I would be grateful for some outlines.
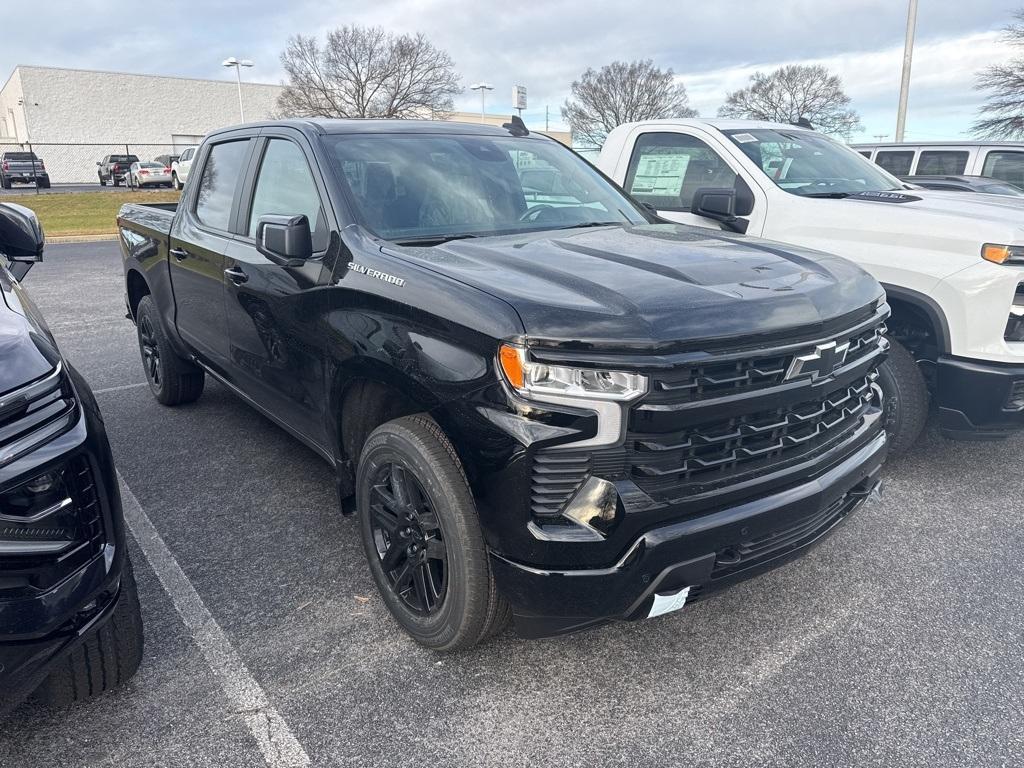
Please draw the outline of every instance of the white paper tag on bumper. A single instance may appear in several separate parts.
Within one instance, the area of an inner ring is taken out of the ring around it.
[[[668,594],[655,594],[654,598],[654,602],[647,618],[651,618],[678,610],[684,607],[690,590],[689,585],[677,592]]]

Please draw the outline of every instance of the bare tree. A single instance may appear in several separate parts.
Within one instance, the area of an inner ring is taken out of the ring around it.
[[[982,138],[997,139],[1017,138],[1024,134],[1024,56],[1017,56],[1003,63],[991,66],[978,73],[975,88],[989,92],[986,103],[979,109],[979,117],[972,126],[973,133]],[[1003,40],[1015,47],[1024,47],[1024,10],[1019,10],[1014,15],[1016,22],[1005,28]]]
[[[720,117],[756,119],[795,124],[800,118],[806,118],[821,132],[848,137],[853,133],[862,130],[859,115],[849,106],[851,99],[844,93],[840,78],[820,65],[787,65],[769,73],[754,72],[747,87],[728,94],[725,104],[717,111]]]
[[[289,80],[277,102],[277,108],[285,116],[348,118],[357,117],[388,118],[404,118],[442,116],[453,109],[453,96],[461,92],[462,88],[452,60],[446,52],[435,47],[422,35],[395,35],[377,27],[344,26],[328,33],[325,45],[321,45],[315,37],[298,35],[290,39],[280,59]]]
[[[575,135],[584,141],[597,145],[602,145],[608,132],[622,123],[649,119],[694,117],[698,113],[689,107],[687,94],[684,85],[676,80],[672,69],[662,70],[654,66],[651,60],[626,63],[617,61],[603,67],[598,71],[587,69],[580,78],[571,84],[571,97],[562,106],[561,113]]]

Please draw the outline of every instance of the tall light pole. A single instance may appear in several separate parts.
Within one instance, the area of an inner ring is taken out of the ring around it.
[[[918,0],[909,0],[907,22],[903,60],[895,140],[899,143],[903,143],[908,102],[914,39],[916,23]]]
[[[470,86],[470,90],[479,90],[481,95],[481,117],[480,121],[482,124],[485,120],[485,97],[486,91],[492,90],[495,88],[491,84],[484,82],[480,82]]]
[[[240,68],[245,67],[250,68],[254,66],[253,62],[249,60],[239,60],[234,57],[229,57],[222,62],[222,66],[234,68],[236,73],[237,89],[241,122],[245,123],[240,74]]]

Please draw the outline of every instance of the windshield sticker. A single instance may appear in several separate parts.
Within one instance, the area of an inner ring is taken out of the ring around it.
[[[637,168],[630,191],[633,194],[663,197],[679,197],[683,181],[691,155],[682,154],[656,154],[642,157]]]
[[[747,133],[739,133],[741,134],[736,134],[732,137],[736,142],[741,143],[754,143],[759,142],[757,138],[751,134]]]

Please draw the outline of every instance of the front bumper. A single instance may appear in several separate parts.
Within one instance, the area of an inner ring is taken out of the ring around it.
[[[577,631],[614,620],[635,620],[647,617],[657,593],[671,593],[689,585],[691,601],[777,566],[797,556],[830,532],[879,487],[879,471],[886,454],[886,437],[880,433],[847,458],[813,480],[756,499],[707,514],[654,528],[637,538],[613,566],[595,569],[551,570],[527,566],[498,555],[492,555],[492,569],[500,591],[511,602],[517,631],[525,637],[541,637]]]
[[[13,594],[0,589],[0,712],[15,705],[38,685],[52,666],[74,649],[82,640],[99,629],[115,609],[126,556],[125,535],[120,497],[109,444],[98,408],[86,382],[72,369],[68,369],[78,399],[78,419],[66,432],[0,469],[0,485],[14,484],[57,465],[85,460],[89,465],[103,528],[103,545],[88,560],[61,574],[58,582],[42,587],[26,587],[23,582],[15,585]],[[0,577],[54,567],[47,559],[35,565],[11,558],[8,571],[3,570],[5,561],[0,560]]]
[[[956,439],[988,439],[1004,437],[1016,430],[1024,428],[1024,365],[1001,363],[952,357],[942,357],[937,365],[936,400],[940,416],[940,426],[944,435]]]

